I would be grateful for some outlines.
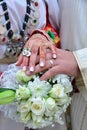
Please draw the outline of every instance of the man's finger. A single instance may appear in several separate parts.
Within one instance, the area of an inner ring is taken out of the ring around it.
[[[56,75],[61,73],[61,72],[58,65],[56,66],[55,66],[51,68],[43,74],[40,78],[42,80],[46,80],[51,78]]]

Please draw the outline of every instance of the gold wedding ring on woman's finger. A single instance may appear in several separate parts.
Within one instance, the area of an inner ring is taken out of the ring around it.
[[[31,53],[31,48],[27,47],[28,48],[24,48],[22,52],[23,56],[30,57]]]

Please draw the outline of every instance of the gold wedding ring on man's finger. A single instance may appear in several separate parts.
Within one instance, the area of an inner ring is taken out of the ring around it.
[[[24,48],[22,52],[23,56],[30,57],[31,53],[31,48],[27,47],[28,48]]]
[[[55,66],[54,65],[54,60],[52,59],[49,60],[51,67]]]

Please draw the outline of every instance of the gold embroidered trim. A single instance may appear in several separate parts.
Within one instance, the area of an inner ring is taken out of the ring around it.
[[[10,58],[9,57],[5,57],[1,59],[0,60],[0,64],[8,64],[15,63],[17,61],[18,57],[14,57]]]

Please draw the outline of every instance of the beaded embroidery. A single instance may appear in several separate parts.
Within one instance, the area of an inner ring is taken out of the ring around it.
[[[29,34],[32,29],[33,32],[34,28],[38,25],[39,18],[40,16],[39,11],[39,7],[38,0],[26,0],[26,13],[24,17],[24,21],[22,27],[22,29],[19,28],[17,32],[18,33],[13,32],[13,30],[11,28],[11,24],[9,16],[8,8],[6,2],[4,0],[0,0],[0,5],[2,8],[3,12],[4,13],[0,14],[0,31],[1,29],[0,34],[0,44],[7,44],[7,48],[5,54],[6,57],[12,58],[14,55],[14,57],[16,56],[17,57],[19,55],[23,48],[24,44],[29,37]],[[32,3],[32,7],[31,5]]]

